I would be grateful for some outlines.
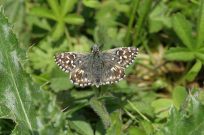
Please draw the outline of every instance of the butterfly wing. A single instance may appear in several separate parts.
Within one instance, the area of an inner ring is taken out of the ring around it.
[[[90,72],[90,68],[88,67],[89,63],[89,56],[88,54],[84,54],[69,52],[63,52],[65,53],[60,53],[56,55],[55,56],[55,61],[60,68],[64,71],[66,72],[70,72],[70,78],[71,82],[75,84],[83,87],[84,86],[91,85],[93,81],[92,76]]]
[[[111,56],[110,56],[112,61],[117,63],[118,64],[122,67],[127,67],[134,62],[134,60],[138,53],[138,48],[132,47],[120,47],[122,48],[117,48],[109,50],[103,53],[108,54],[106,53],[113,55]]]
[[[88,68],[89,62],[85,61],[81,64],[81,65],[77,67],[71,72],[70,77],[71,82],[82,87],[88,86],[93,84],[94,83],[94,79],[93,74],[92,76],[89,66]]]
[[[101,84],[105,85],[106,84],[110,84],[115,83],[123,79],[125,76],[124,68],[119,66],[119,65],[116,64],[112,62],[106,62],[106,65],[105,65],[103,73],[101,79]]]
[[[55,61],[57,64],[63,71],[68,72],[72,71],[73,69],[77,67],[80,63],[79,64],[81,57],[82,59],[84,55],[82,54],[70,52],[63,52],[65,53],[60,53],[55,55]]]
[[[133,47],[124,47],[120,48],[117,48],[113,49],[103,52],[102,58],[103,57],[104,68],[102,77],[101,82],[103,84],[111,84],[117,82],[121,80],[125,77],[124,69],[133,62],[138,53],[138,49]]]

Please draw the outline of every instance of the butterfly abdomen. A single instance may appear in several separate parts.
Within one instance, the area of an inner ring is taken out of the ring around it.
[[[92,67],[92,72],[95,82],[96,85],[100,85],[101,81],[101,77],[103,73],[102,74],[103,69],[103,65],[100,55],[96,56],[93,56]]]

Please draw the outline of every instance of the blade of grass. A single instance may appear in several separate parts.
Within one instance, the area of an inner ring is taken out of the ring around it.
[[[131,30],[133,25],[134,19],[135,21],[136,12],[138,8],[139,4],[139,0],[135,0],[131,3],[133,3],[132,10],[132,14],[131,12],[129,23],[128,21],[128,26],[127,33],[125,39],[126,46],[127,45],[129,45],[130,41],[130,34],[132,33]]]
[[[142,11],[138,19],[138,21],[135,26],[134,31],[135,35],[134,33],[133,42],[134,45],[138,45],[138,37],[140,36],[142,29],[144,25],[145,20],[147,17],[151,9],[152,1],[153,0],[145,0],[144,2]]]
[[[198,17],[197,30],[197,35],[198,33],[197,38],[197,44],[196,44],[198,48],[204,45],[203,40],[204,42],[204,36],[203,38],[204,32],[204,1],[202,0],[201,0],[200,5],[200,12]]]
[[[132,108],[133,109],[145,120],[149,122],[151,121],[137,109],[137,108],[131,101],[127,100],[127,101]]]

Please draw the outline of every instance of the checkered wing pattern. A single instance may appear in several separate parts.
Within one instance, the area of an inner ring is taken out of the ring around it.
[[[62,70],[66,72],[70,72],[70,78],[71,82],[82,87],[90,85],[95,85],[98,87],[99,85],[110,84],[114,83],[119,81],[125,77],[125,73],[124,72],[125,68],[133,62],[138,52],[138,49],[133,47],[124,47],[120,48],[117,48],[102,52],[99,52],[96,48],[96,50],[89,54],[84,54],[69,52],[60,53],[55,56],[55,60],[58,65]],[[93,53],[97,53],[97,55],[95,54]]]
[[[120,47],[122,48],[117,48],[109,50],[106,53],[105,51],[105,55],[107,53],[112,54],[111,60],[117,64],[122,67],[127,67],[134,62],[134,60],[138,53],[138,48],[132,47]]]
[[[102,77],[102,84],[110,84],[115,83],[121,80],[125,77],[124,69],[130,65],[130,64],[134,62],[134,60],[138,53],[138,49],[133,47],[123,47],[121,48],[117,48],[113,49],[103,52],[104,68],[103,74]]]
[[[64,71],[66,72],[70,72],[70,78],[71,82],[82,87],[90,85],[93,83],[92,75],[90,73],[88,61],[89,56],[88,54],[84,54],[69,52],[63,52],[65,53],[60,53],[56,55],[55,56],[55,61],[60,68]]]
[[[60,53],[56,55],[55,56],[55,61],[57,64],[63,71],[68,72],[72,71],[77,66],[80,64],[79,61],[84,55],[83,54],[68,52],[63,52],[65,53]]]

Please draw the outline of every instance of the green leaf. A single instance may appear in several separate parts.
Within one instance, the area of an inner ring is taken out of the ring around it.
[[[140,122],[141,126],[145,131],[147,135],[151,135],[149,134],[153,133],[154,129],[152,124],[150,123],[152,122],[144,121],[144,120]]]
[[[31,66],[35,69],[40,70],[45,74],[46,73],[50,73],[55,65],[53,55],[54,57],[54,55],[57,50],[54,50],[51,46],[52,44],[50,40],[50,37],[47,37],[47,39],[43,40],[40,42],[39,42],[38,46],[31,48],[30,53],[29,51],[28,55],[30,62]],[[45,60],[46,58],[46,62]]]
[[[23,55],[22,50],[19,49],[16,37],[15,36],[12,32],[12,30],[8,23],[8,21],[3,15],[1,11],[0,14],[0,74],[1,78],[0,85],[0,103],[4,105],[4,107],[0,106],[0,110],[3,111],[10,112],[5,117],[13,119],[16,123],[16,126],[12,134],[34,134],[34,133],[36,129],[36,117],[34,117],[35,113],[34,109],[32,105],[32,96],[37,90],[31,85],[31,81],[29,77],[25,72],[22,67],[20,61]],[[5,111],[5,107],[7,108]]]
[[[197,60],[195,64],[194,65],[186,75],[185,78],[189,81],[193,81],[196,77],[200,71],[202,67],[202,64],[200,60]]]
[[[77,0],[61,0],[60,3],[62,9],[61,9],[64,16],[69,12],[71,12],[74,8],[74,6],[77,2]]]
[[[203,38],[204,32],[204,1],[202,0],[200,2],[200,7],[199,5],[200,9],[199,8],[200,12],[198,17],[197,32],[198,36],[197,37],[197,47],[200,47],[204,45],[204,41],[203,43],[204,39],[204,36]]]
[[[57,92],[63,90],[67,90],[73,87],[72,83],[69,81],[68,77],[57,77],[59,78],[55,78],[51,79],[50,83],[51,83],[50,87],[55,91]]]
[[[188,94],[185,88],[181,86],[177,86],[173,91],[173,101],[176,108],[179,109],[184,102]]]
[[[40,17],[49,18],[47,19],[57,20],[55,16],[52,11],[43,7],[34,7],[30,10],[29,14],[30,12],[30,15],[32,15]]]
[[[103,123],[105,128],[107,129],[111,124],[111,119],[108,112],[107,111],[107,110],[103,103],[96,98],[97,97],[93,97],[91,98],[89,103],[91,107],[97,114],[101,119]]]
[[[192,27],[188,21],[186,19],[183,14],[178,14],[180,13],[176,14],[172,17],[172,24],[173,28],[177,35],[186,47],[190,49],[193,49],[194,45],[193,47],[192,34]]]
[[[76,132],[80,133],[82,135],[94,135],[93,131],[90,124],[87,122],[86,122],[84,117],[80,115],[76,117],[77,116],[74,116],[78,119],[75,120],[74,118],[71,120],[69,125],[70,125],[72,129],[76,130]]]
[[[151,106],[154,108],[154,111],[157,115],[157,117],[162,118],[166,117],[168,114],[168,110],[171,106],[172,104],[172,100],[170,99],[166,99],[162,98],[164,99],[158,99],[152,102]]]
[[[36,25],[36,26],[45,30],[50,31],[52,30],[52,28],[49,23],[47,19],[41,19],[37,17],[32,16],[28,16],[27,18],[32,25]],[[42,34],[41,32],[40,34]]]
[[[69,24],[71,24],[80,25],[84,23],[84,18],[82,16],[75,14],[68,14],[64,19],[65,22]]]
[[[26,12],[27,14],[26,5],[26,1],[19,1],[7,0],[3,2],[2,0],[0,3],[1,3],[0,5],[5,5],[3,6],[5,10],[5,12],[4,10],[6,16],[9,18],[9,22],[13,23],[14,24],[13,29],[16,34],[17,38],[21,41],[28,41],[29,39],[28,34],[30,33],[26,30],[25,30],[25,25],[28,27],[26,27],[26,28],[27,29],[31,28],[29,26],[30,25],[26,25],[27,24],[27,18],[25,16]],[[28,42],[25,43],[24,46],[27,46]],[[3,3],[5,4],[2,4]]]
[[[147,135],[145,132],[145,131],[138,127],[130,127],[128,130],[128,135]]]
[[[200,50],[200,51],[195,53],[195,57],[201,61],[203,64],[204,62],[204,52]]]
[[[195,58],[194,53],[187,48],[183,48],[178,47],[174,48],[170,48],[167,52],[166,51],[165,58],[169,60],[186,61],[191,61]]]
[[[64,33],[65,26],[64,22],[58,22],[55,26],[53,33],[52,31],[52,35],[51,35],[53,40],[55,41],[61,37]]]
[[[147,17],[151,11],[151,7],[153,0],[146,0],[144,1],[140,1],[139,12],[138,10],[139,14],[139,17],[136,24],[134,28],[134,34],[135,32],[133,39],[133,43],[134,45],[138,45],[140,41],[138,39],[140,38],[141,34],[144,29],[143,28],[145,23],[144,23],[147,18]]]
[[[57,19],[60,15],[60,9],[58,1],[54,0],[47,0],[47,1],[53,12],[56,17],[57,15]]]
[[[111,121],[112,121],[111,125],[107,130],[107,131],[106,135],[122,135],[122,126],[121,115],[120,117],[121,113],[119,110],[114,112],[111,114]]]
[[[98,8],[100,6],[100,2],[97,0],[83,0],[83,4],[88,7],[93,8]]]
[[[168,9],[166,5],[162,2],[160,2],[154,9],[150,14],[149,17],[149,29],[150,33],[157,32],[159,31],[164,27],[170,28],[172,24],[171,25],[170,17],[168,15]]]
[[[162,130],[162,133],[165,135],[201,135],[203,134],[204,122],[203,123],[204,119],[203,115],[204,113],[204,105],[201,104],[195,97],[191,96],[189,96],[188,101],[184,104],[186,104],[185,108],[181,108],[181,110],[177,110],[176,108],[172,108],[170,112],[170,117],[169,115],[168,121],[166,125]]]

